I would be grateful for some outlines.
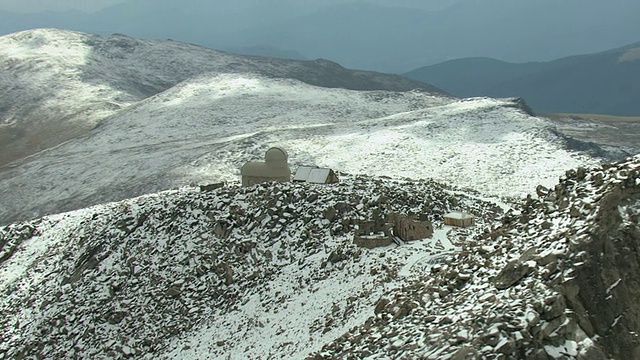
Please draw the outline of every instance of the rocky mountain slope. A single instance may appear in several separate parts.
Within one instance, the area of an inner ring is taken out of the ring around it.
[[[413,358],[456,359],[485,357],[574,359],[635,358],[638,353],[638,257],[640,181],[640,157],[591,169],[569,170],[554,188],[537,187],[537,196],[529,197],[503,216],[501,207],[431,181],[412,181],[346,176],[339,185],[268,184],[245,188],[228,186],[204,193],[190,187],[6,226],[0,229],[0,288],[3,293],[0,352],[5,358],[33,357],[186,358]],[[393,212],[426,215],[437,227],[433,238],[375,249],[357,248],[352,241],[356,221]],[[465,229],[451,228],[440,223],[443,212],[460,208],[476,214],[477,226]]]
[[[402,283],[397,276],[404,258],[414,253],[423,256],[454,250],[443,229],[437,231],[442,240],[373,251],[357,248],[352,242],[354,225],[361,219],[371,220],[375,211],[384,216],[390,212],[424,214],[434,221],[451,208],[463,208],[479,216],[478,223],[491,222],[500,208],[447,190],[432,181],[411,182],[344,176],[340,184],[333,186],[298,184],[268,184],[245,188],[233,186],[203,193],[191,187],[7,226],[0,230],[0,285],[3,292],[1,357],[139,357],[205,355],[216,357],[234,353],[233,358],[262,358],[303,357],[367,318],[378,296]]]
[[[441,266],[422,273],[401,292],[387,295],[376,308],[377,313],[365,323],[351,330],[324,348],[315,358],[363,357],[384,354],[389,357],[400,358],[408,354],[440,359],[487,358],[504,356],[508,358],[601,359],[634,359],[640,354],[638,305],[639,285],[637,280],[640,269],[638,257],[640,194],[640,158],[636,157],[625,162],[589,170],[582,168],[569,171],[553,189],[538,188],[538,198],[532,197],[502,219],[502,225],[485,230],[485,233],[463,242],[461,252]]]
[[[528,104],[538,113],[585,113],[636,116],[640,115],[640,106],[636,100],[640,95],[640,43],[635,43],[630,45],[603,52],[569,57],[547,62],[511,63],[485,58],[464,58],[424,67],[405,73],[410,78],[431,83],[457,96],[463,97],[476,96],[491,96],[496,97],[515,96],[525,98]]]
[[[101,36],[57,29],[36,29],[0,37],[0,86],[5,90],[0,95],[0,166],[58,144],[84,133],[96,126],[100,121],[142,100],[168,89],[189,78],[205,73],[252,73],[277,78],[293,78],[316,86],[368,90],[386,90],[403,91],[420,89],[434,93],[442,93],[432,86],[398,76],[346,69],[335,63],[323,60],[311,61],[298,61],[234,55],[179,42],[140,40],[121,35]]]

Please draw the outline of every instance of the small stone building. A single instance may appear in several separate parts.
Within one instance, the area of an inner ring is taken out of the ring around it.
[[[465,227],[474,226],[475,222],[473,215],[463,212],[458,211],[454,211],[444,215],[444,221],[445,225],[456,226],[461,227]]]
[[[403,241],[412,241],[421,239],[430,238],[433,234],[433,227],[431,221],[419,221],[407,216],[392,213],[387,216],[387,222],[383,220],[379,213],[374,212],[373,221],[360,221],[354,237],[354,243],[359,246],[369,248],[381,247],[391,245],[396,237]]]
[[[291,181],[291,172],[288,165],[288,155],[284,149],[277,147],[271,147],[266,153],[264,162],[251,161],[244,164],[241,169],[242,183],[243,186],[249,186],[261,183],[274,181],[277,182],[287,182]]]
[[[332,169],[315,167],[307,166],[300,166],[297,170],[293,179],[294,182],[304,182],[320,184],[329,184],[336,183],[339,181],[337,176]]]
[[[434,230],[431,221],[419,221],[407,216],[391,213],[388,217],[388,222],[393,224],[393,234],[404,241],[411,241],[428,238],[432,236]]]
[[[369,248],[384,247],[393,244],[393,238],[391,234],[391,228],[392,224],[386,223],[381,223],[376,220],[371,221],[361,221],[358,223],[358,227],[354,236],[354,243],[361,247]]]

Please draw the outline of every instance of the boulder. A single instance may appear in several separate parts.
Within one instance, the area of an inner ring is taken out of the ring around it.
[[[497,289],[502,290],[509,288],[514,285],[527,275],[531,271],[531,267],[529,266],[527,262],[521,262],[516,260],[509,262],[493,280],[492,282]]]

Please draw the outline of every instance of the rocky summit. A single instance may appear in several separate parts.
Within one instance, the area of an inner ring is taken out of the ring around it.
[[[199,188],[185,188],[7,226],[0,230],[0,277],[3,296],[0,351],[6,358],[44,357],[51,358],[109,358],[175,356],[211,357],[258,358],[304,357],[371,316],[376,300],[389,288],[399,286],[398,272],[403,265],[401,258],[419,249],[422,255],[446,250],[442,243],[383,248],[370,251],[353,245],[353,230],[358,222],[388,213],[425,214],[434,221],[452,208],[461,206],[477,215],[480,223],[491,222],[500,209],[486,202],[453,193],[434,182],[344,177],[339,185],[327,186],[298,183],[269,184],[243,188],[231,185],[202,193]]]
[[[516,204],[496,204],[471,193],[426,180],[417,181],[341,175],[339,184],[271,183],[248,187],[216,186],[201,189],[188,187],[6,226],[0,229],[0,313],[0,358],[71,358],[390,359],[508,359],[633,359],[640,355],[637,333],[640,328],[638,238],[640,156],[610,165],[568,171],[554,188],[537,187],[537,196],[530,196]],[[392,212],[433,222],[433,237],[406,243],[396,238],[392,245],[370,249],[354,244],[354,234],[362,222],[385,218]],[[444,225],[443,216],[451,210],[463,210],[475,216],[475,226],[463,228]]]
[[[640,327],[638,312],[639,239],[640,158],[636,157],[624,162],[590,170],[582,168],[568,171],[554,189],[538,188],[539,199],[530,197],[502,218],[502,224],[461,242],[462,250],[439,266],[435,266],[412,281],[401,291],[388,294],[379,301],[375,315],[326,346],[313,358],[403,358],[464,359],[475,358],[578,359],[632,359],[640,356],[637,333]]]

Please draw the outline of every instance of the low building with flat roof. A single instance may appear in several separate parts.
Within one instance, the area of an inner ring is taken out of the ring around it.
[[[445,225],[448,225],[462,227],[467,227],[475,225],[475,220],[473,215],[463,212],[459,211],[455,211],[447,214],[443,215]]]

